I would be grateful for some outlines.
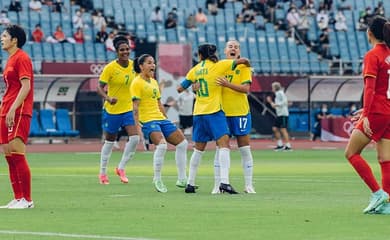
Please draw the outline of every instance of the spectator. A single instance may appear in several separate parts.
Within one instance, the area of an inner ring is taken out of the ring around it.
[[[350,4],[349,6],[349,3],[345,0],[341,0],[339,3],[337,8],[340,10],[351,10],[352,8]]]
[[[315,8],[314,0],[309,0],[307,4],[307,8],[310,13],[310,15],[314,16],[318,13],[317,12]]]
[[[36,0],[30,0],[29,5],[30,10],[36,12],[40,12],[42,8],[42,5],[40,1]]]
[[[344,116],[348,118],[350,118],[354,116],[356,114],[357,106],[355,103],[350,103],[349,106],[348,110],[345,114]]]
[[[371,7],[366,7],[366,9],[360,13],[358,28],[361,31],[366,31],[368,24],[373,16],[374,16],[371,10]]]
[[[260,15],[264,17],[265,18],[267,18],[267,9],[268,7],[266,2],[268,1],[264,0],[257,0],[253,5],[252,9],[255,11],[256,15]]]
[[[319,58],[323,58],[321,57],[328,58],[329,56],[329,45],[330,43],[328,33],[328,29],[323,29],[321,34],[320,35],[319,39],[320,49],[320,54]]]
[[[76,32],[73,35],[73,37],[76,43],[78,43],[83,44],[85,40],[84,37],[84,33],[82,28],[77,28]]]
[[[105,42],[106,50],[109,51],[116,52],[116,50],[113,43],[113,39],[115,38],[116,33],[113,31],[111,31],[108,36],[107,40]]]
[[[208,11],[208,13],[215,16],[216,14],[217,16],[218,10],[217,0],[206,0],[206,6],[205,6]]]
[[[82,16],[82,12],[79,8],[79,11],[78,9],[72,19],[73,24],[73,28],[77,29],[78,28],[83,28],[87,26],[85,25],[84,24]]]
[[[295,36],[295,31],[298,25],[300,24],[301,20],[300,16],[295,6],[294,6],[290,8],[286,16],[286,18],[288,26],[288,32],[289,32],[291,37],[294,38]]]
[[[225,5],[227,1],[228,0],[218,0],[217,3],[217,8],[220,9],[225,9]]]
[[[105,19],[101,11],[95,11],[95,12],[92,17],[92,19],[93,25],[95,30],[99,30],[103,27],[101,26],[106,26],[107,24]]]
[[[0,21],[0,25],[7,25],[11,23],[11,22],[7,15],[7,12],[3,10],[2,12],[1,10]]]
[[[302,5],[302,6],[299,12],[300,18],[300,22],[298,26],[297,27],[298,32],[301,39],[305,44],[309,44],[309,42],[307,34],[309,30],[310,26],[309,16],[310,14],[309,10],[307,9],[305,5]]]
[[[179,20],[179,18],[178,20],[177,9],[176,7],[173,7],[170,13],[172,14],[173,18],[176,22],[177,24]]]
[[[176,19],[175,21],[174,16],[171,12],[169,14],[168,12],[167,20],[166,18],[164,25],[166,30],[167,29],[176,28],[177,24]]]
[[[154,23],[162,23],[163,21],[163,17],[160,6],[156,6],[152,12],[150,16],[150,20]]]
[[[13,11],[18,12],[22,11],[22,7],[20,1],[21,0],[11,0],[8,10],[9,11]]]
[[[198,11],[196,15],[195,14],[195,19],[197,23],[204,24],[206,24],[208,20],[206,15],[204,13],[202,9],[203,8],[198,8]]]
[[[321,123],[322,119],[332,118],[333,117],[331,113],[328,111],[328,107],[326,103],[322,103],[321,107],[317,112],[315,116],[315,122],[313,128],[312,136],[311,140],[314,141],[318,138],[317,137],[321,138]]]
[[[65,13],[66,11],[67,13],[67,9],[62,1],[63,0],[57,0],[53,2],[52,7],[52,11],[55,12],[61,13],[63,9]]]
[[[242,11],[241,9],[242,22],[247,23],[251,23],[255,21],[254,15],[254,11],[250,8],[249,4],[244,4]]]
[[[104,25],[102,25],[100,31],[97,32],[95,38],[95,42],[100,43],[105,43],[108,37],[108,33],[106,31],[106,26]]]
[[[267,0],[268,10],[267,14],[268,20],[272,23],[276,23],[275,14],[275,10],[277,6],[277,1],[275,0]]]
[[[346,18],[344,14],[343,15],[343,11],[339,9],[336,14],[335,17],[335,30],[338,31],[347,31],[348,29],[346,21]]]
[[[189,29],[197,28],[196,27],[196,19],[194,15],[195,14],[190,13],[190,15],[188,16],[186,20],[186,24],[185,27]]]
[[[379,15],[385,17],[385,10],[383,4],[383,3],[384,2],[380,1],[377,6],[374,10],[374,15]]]
[[[328,28],[329,21],[329,17],[327,11],[323,8],[321,8],[319,13],[317,14],[316,21],[317,19],[317,24],[320,30],[323,30]]]
[[[59,24],[56,28],[56,30],[53,35],[54,36],[50,36],[47,38],[47,42],[56,43],[67,43],[65,42],[75,43],[75,39],[71,37],[66,37],[64,31],[63,33],[62,28]]]
[[[33,42],[37,42],[38,43],[43,42],[44,38],[44,34],[41,28],[41,25],[40,24],[36,24],[35,28],[32,33],[32,38]]]

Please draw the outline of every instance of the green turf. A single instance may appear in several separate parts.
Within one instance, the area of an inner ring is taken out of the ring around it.
[[[212,152],[205,152],[196,182],[201,186],[196,194],[185,194],[183,190],[175,187],[176,171],[172,152],[168,152],[163,171],[163,179],[168,188],[168,193],[162,194],[155,191],[152,184],[152,153],[137,153],[135,159],[128,164],[127,171],[130,182],[126,185],[120,183],[113,170],[120,156],[118,152],[114,153],[109,166],[110,185],[104,186],[98,184],[99,154],[67,153],[28,154],[33,176],[33,196],[36,208],[25,210],[0,209],[0,239],[110,239],[102,237],[109,236],[128,238],[204,240],[209,239],[287,239],[291,240],[314,239],[387,239],[390,216],[368,215],[361,214],[368,202],[369,192],[344,158],[341,150],[296,150],[292,152],[274,152],[270,150],[262,150],[253,152],[255,161],[254,178],[257,195],[210,195],[213,184]],[[5,161],[0,161],[0,190],[0,203],[5,204],[12,198]],[[243,177],[238,152],[232,151],[231,183],[238,191],[243,189]],[[367,151],[363,154],[369,159],[375,173],[380,174],[374,151]],[[33,233],[74,234],[66,236],[52,236],[32,235]],[[91,235],[91,238],[81,237],[77,238],[75,234]],[[5,233],[15,230],[18,234]],[[23,232],[33,232],[28,234],[20,234]]]

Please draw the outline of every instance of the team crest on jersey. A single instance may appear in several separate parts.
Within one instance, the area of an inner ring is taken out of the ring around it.
[[[390,55],[388,56],[387,56],[385,60],[386,64],[390,65]]]
[[[240,70],[235,70],[235,74],[239,75],[240,74]]]

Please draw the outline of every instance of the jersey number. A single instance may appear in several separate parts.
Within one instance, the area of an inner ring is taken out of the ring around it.
[[[246,117],[244,118],[239,118],[239,128],[242,129],[246,129],[247,124],[248,120]]]
[[[127,86],[130,78],[130,76],[129,75],[125,75],[125,83]]]
[[[202,78],[201,78],[198,80],[200,84],[200,87],[198,91],[197,90],[197,95],[200,97],[208,97],[209,95],[208,85],[207,81],[206,81]]]

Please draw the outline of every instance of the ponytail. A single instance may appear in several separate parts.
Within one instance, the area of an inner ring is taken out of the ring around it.
[[[387,46],[390,48],[390,22],[388,21],[384,24],[383,29],[383,38],[385,39],[383,39]]]
[[[136,57],[133,61],[133,68],[136,73],[140,73],[141,71],[140,67],[139,66],[138,61],[139,57]]]

